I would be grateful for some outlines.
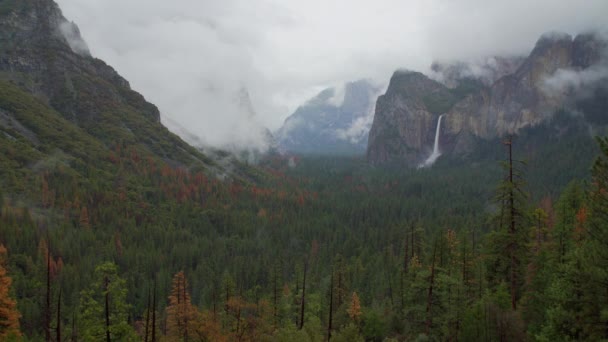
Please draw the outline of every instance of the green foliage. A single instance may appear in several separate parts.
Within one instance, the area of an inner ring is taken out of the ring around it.
[[[218,181],[208,170],[211,164],[164,132],[163,127],[129,107],[101,110],[96,126],[83,127],[8,82],[0,82],[0,108],[19,123],[0,128],[0,184],[4,200],[0,214],[0,240],[11,249],[10,264],[24,332],[29,339],[39,339],[42,335],[44,266],[36,247],[40,239],[48,239],[55,260],[61,257],[62,267],[53,279],[52,290],[63,289],[62,322],[68,335],[75,317],[78,336],[98,334],[102,291],[96,266],[113,259],[117,268],[105,270],[121,284],[115,295],[124,304],[115,323],[126,323],[114,333],[133,337],[133,326],[140,326],[148,305],[146,296],[156,278],[159,318],[165,307],[172,274],[182,269],[189,276],[193,304],[218,319],[209,324],[228,336],[238,331],[260,339],[321,341],[327,337],[330,279],[334,272],[334,338],[380,340],[385,338],[433,340],[524,339],[523,330],[535,337],[556,339],[561,336],[603,337],[583,320],[577,325],[568,323],[568,317],[604,317],[605,306],[583,304],[591,298],[604,296],[594,282],[605,281],[602,239],[590,239],[603,226],[601,197],[587,195],[583,181],[566,187],[552,212],[547,210],[546,233],[539,248],[531,234],[537,221],[528,221],[531,203],[544,196],[557,195],[572,178],[580,176],[587,166],[566,167],[559,161],[592,154],[593,148],[577,129],[563,136],[564,144],[575,146],[577,152],[553,156],[564,148],[561,141],[538,141],[537,133],[570,127],[570,116],[538,131],[524,133],[515,144],[516,155],[527,153],[527,177],[532,197],[518,196],[518,233],[519,256],[518,311],[511,310],[505,275],[510,264],[504,259],[504,249],[513,239],[504,230],[509,215],[499,218],[504,196],[492,203],[492,194],[503,176],[495,160],[504,158],[503,146],[480,152],[484,156],[471,164],[444,159],[427,170],[412,170],[399,167],[371,168],[360,158],[302,157],[294,170],[279,156],[270,157],[258,167],[236,165],[238,178],[229,182]],[[297,330],[304,255],[310,260],[304,330]],[[359,326],[351,324],[346,311],[351,292],[356,291],[365,310]],[[225,310],[226,294],[247,303],[239,315]],[[429,294],[434,240],[437,246],[433,294]],[[588,208],[587,224],[579,225],[581,208]],[[581,304],[571,303],[572,293],[580,288]],[[604,173],[605,163],[593,170],[597,180]],[[506,195],[514,186],[503,184],[497,193]],[[273,309],[275,292],[277,307],[276,326]],[[426,330],[428,316],[432,317],[428,336]],[[594,184],[594,194],[603,194]],[[85,332],[88,320],[93,330]],[[546,163],[557,162],[554,170]]]
[[[365,341],[364,337],[360,334],[359,329],[357,326],[351,323],[344,327],[338,332],[332,336],[331,341],[334,342],[361,342]]]
[[[382,341],[387,334],[387,321],[385,317],[380,313],[377,310],[371,309],[365,311],[363,315],[362,322],[362,334],[366,340],[371,341]]]
[[[123,341],[136,340],[134,332],[132,328],[128,323],[129,306],[126,302],[127,296],[126,282],[118,276],[118,270],[115,264],[107,262],[96,267],[93,283],[85,290],[81,293],[80,312],[80,328],[82,340],[89,341],[94,341],[103,340],[106,335],[106,329],[108,329],[112,340],[119,340]],[[106,309],[109,313],[109,327],[107,327],[106,320]]]

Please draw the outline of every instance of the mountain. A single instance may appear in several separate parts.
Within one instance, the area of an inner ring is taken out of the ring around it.
[[[474,148],[475,141],[492,139],[518,133],[522,128],[539,125],[548,121],[559,108],[567,108],[575,112],[581,112],[581,103],[586,103],[591,107],[603,98],[608,78],[606,53],[607,41],[595,34],[581,34],[573,38],[568,34],[553,33],[543,35],[529,55],[523,61],[507,63],[510,67],[517,66],[513,72],[506,74],[489,83],[488,78],[462,77],[451,77],[446,85],[417,72],[399,71],[392,76],[387,92],[378,99],[374,121],[370,132],[367,153],[368,160],[374,165],[394,161],[403,161],[412,166],[418,165],[429,155],[432,149],[439,115],[444,114],[440,131],[440,148],[443,153],[466,154]],[[583,110],[584,115],[587,120],[589,110]],[[435,66],[435,70],[442,71],[447,69]]]
[[[326,89],[300,107],[286,119],[283,125],[276,134],[279,149],[289,152],[308,154],[357,154],[364,153],[367,143],[368,132],[371,125],[374,106],[376,98],[382,89],[367,79],[347,83],[343,87]]]
[[[238,174],[240,166],[227,164],[239,162],[233,160],[219,164],[171,132],[161,123],[159,109],[130,87],[129,82],[103,61],[92,56],[76,25],[66,20],[57,4],[50,0],[7,0],[0,3],[0,84],[5,96],[0,107],[0,130],[11,139],[23,139],[28,148],[37,149],[55,147],[68,156],[77,154],[74,150],[61,147],[64,139],[57,135],[48,135],[39,125],[56,132],[66,131],[75,132],[73,136],[75,146],[81,143],[80,138],[95,143],[98,147],[93,158],[103,160],[118,146],[131,146],[143,156],[148,156],[175,167],[203,170],[210,175]],[[23,112],[34,108],[45,115],[24,116]]]

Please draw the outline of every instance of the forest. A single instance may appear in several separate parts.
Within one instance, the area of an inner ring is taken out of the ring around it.
[[[60,132],[45,123],[61,120],[20,93],[5,90],[3,106],[11,108],[41,136],[48,136],[57,144],[33,149],[23,136],[6,130],[0,137],[0,174],[3,180],[0,201],[0,339],[11,341],[530,341],[602,340],[608,338],[608,190],[608,138],[593,138],[568,115],[558,113],[550,126],[527,129],[511,140],[485,143],[466,159],[441,158],[431,169],[415,170],[396,164],[371,168],[362,157],[306,157],[269,155],[256,166],[242,165],[244,177],[223,180],[201,169],[172,164],[156,156],[136,141],[118,140],[108,148],[62,122]],[[557,138],[545,132],[569,126],[571,133]],[[67,131],[73,140],[57,138]],[[46,120],[28,114],[35,112]]]

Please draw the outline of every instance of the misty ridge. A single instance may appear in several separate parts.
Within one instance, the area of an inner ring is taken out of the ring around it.
[[[132,85],[160,108],[164,122],[178,133],[187,128],[188,133],[179,133],[191,143],[233,150],[243,148],[263,152],[273,145],[266,132],[277,133],[285,119],[323,89],[342,86],[357,79],[368,78],[385,85],[393,72],[401,68],[417,70],[450,84],[448,73],[437,72],[432,62],[460,63],[467,66],[457,71],[458,77],[471,76],[489,83],[517,63],[517,56],[525,56],[542,33],[553,30],[575,33],[601,29],[605,24],[599,13],[605,12],[604,3],[597,1],[586,2],[575,7],[556,5],[551,1],[528,2],[518,1],[505,8],[497,5],[479,6],[474,1],[436,6],[435,0],[422,4],[381,1],[374,11],[367,11],[368,4],[362,1],[330,3],[327,7],[320,3],[243,2],[232,0],[216,4],[180,0],[172,6],[153,1],[140,7],[136,1],[125,4],[115,0],[105,2],[62,0],[58,2],[70,20],[77,22],[94,55],[105,60],[129,79]],[[354,143],[365,136],[371,124],[371,116],[356,118],[350,126],[339,129],[337,137]],[[255,116],[241,106],[238,99],[241,89],[247,89]],[[523,10],[544,14],[527,23],[520,23]],[[76,52],[82,43],[69,38],[70,29],[63,29]],[[113,24],[100,20],[104,13],[113,13]],[[558,87],[557,80],[548,82],[549,91]],[[560,78],[576,82],[573,75],[563,74]],[[572,15],[572,11],[579,11],[581,15]],[[473,18],[473,9],[480,12]],[[506,24],[512,29],[502,30]],[[520,22],[513,28],[512,22]]]

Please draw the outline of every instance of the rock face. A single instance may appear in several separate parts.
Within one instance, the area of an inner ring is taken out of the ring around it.
[[[34,146],[49,144],[48,136],[37,138],[33,123],[19,117],[19,111],[9,105],[19,98],[34,100],[47,110],[45,127],[61,132],[81,132],[80,138],[93,140],[108,151],[119,146],[129,146],[147,155],[157,157],[172,165],[184,167],[197,166],[218,174],[222,173],[237,174],[239,170],[229,171],[219,166],[199,151],[186,143],[162,125],[157,107],[145,100],[143,96],[131,89],[129,83],[112,68],[102,61],[91,56],[88,48],[75,24],[66,20],[54,0],[1,0],[0,5],[0,87],[9,98],[0,98],[0,129],[8,129],[15,134],[22,136]],[[63,120],[47,120],[55,116]],[[74,152],[66,149],[67,154]]]
[[[160,122],[160,115],[157,108],[131,89],[128,82],[113,69],[102,61],[92,57],[76,25],[66,20],[56,3],[51,0],[5,0],[0,14],[0,71],[2,78],[10,80],[62,113],[71,121],[83,127],[94,125],[103,112],[115,109],[117,103],[129,107],[156,122]]]
[[[446,86],[418,72],[398,71],[392,76],[386,93],[378,98],[373,124],[369,134],[369,140],[367,152],[368,158],[374,163],[382,163],[397,159],[405,161],[412,165],[420,161],[420,153],[431,148],[437,121],[443,109],[443,103],[450,103],[454,101],[454,96]]]
[[[441,129],[441,151],[453,153],[465,153],[471,149],[471,138],[489,139],[517,133],[523,127],[536,125],[552,117],[556,110],[566,105],[574,90],[568,86],[553,88],[547,86],[562,81],[557,76],[565,71],[574,75],[590,70],[600,64],[607,45],[605,41],[593,34],[579,35],[575,39],[565,34],[553,33],[542,36],[528,57],[511,73],[498,78],[490,84],[483,80],[478,80],[478,86],[468,87],[462,91],[463,80],[452,77],[449,84],[451,88],[429,79],[421,74],[396,72],[386,93],[379,98],[376,113],[370,135],[367,153],[368,160],[375,165],[391,161],[404,161],[413,166],[423,160],[431,148],[438,115],[445,113]],[[594,81],[607,82],[595,76]],[[445,70],[435,66],[437,70]],[[580,85],[580,81],[572,85]]]
[[[367,143],[367,138],[373,117],[373,110],[376,98],[381,91],[381,87],[373,85],[369,80],[360,80],[348,83],[341,89],[333,88],[326,89],[300,107],[286,119],[283,125],[276,134],[279,148],[284,151],[298,153],[326,154],[345,153],[364,153]]]

